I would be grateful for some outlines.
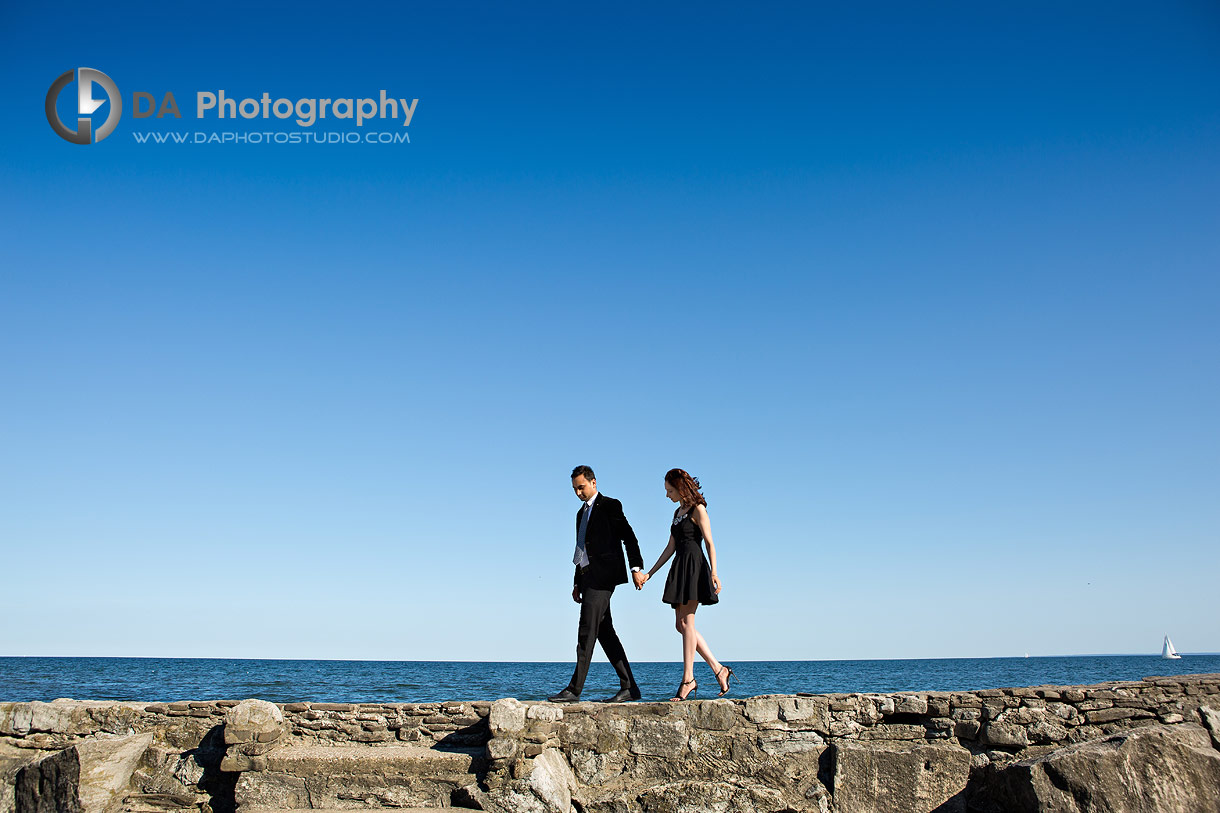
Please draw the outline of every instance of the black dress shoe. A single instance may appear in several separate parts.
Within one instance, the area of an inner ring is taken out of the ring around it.
[[[642,696],[638,686],[632,686],[632,687],[620,689],[616,694],[601,702],[612,703],[635,701],[640,700]]]
[[[573,692],[571,689],[566,688],[559,693],[551,696],[547,698],[549,702],[560,703],[565,703],[578,702],[580,699],[580,695]]]

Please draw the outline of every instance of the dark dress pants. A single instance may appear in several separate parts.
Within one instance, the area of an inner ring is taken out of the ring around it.
[[[600,644],[604,653],[618,674],[621,688],[630,688],[636,685],[623,647],[614,629],[610,608],[610,600],[614,590],[610,589],[582,588],[582,597],[576,653],[577,657],[576,667],[568,688],[577,695],[582,692],[593,653],[595,642]]]

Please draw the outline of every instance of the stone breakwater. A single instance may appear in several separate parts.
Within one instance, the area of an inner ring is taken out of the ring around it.
[[[1220,811],[1220,675],[1196,675],[1082,686],[1048,686],[964,692],[763,696],[744,700],[562,705],[513,701],[400,704],[269,703],[259,700],[140,704],[91,701],[0,703],[0,813],[146,813],[185,810],[219,813],[306,809],[472,808],[502,813],[680,813],[706,811],[854,813],[858,811]]]

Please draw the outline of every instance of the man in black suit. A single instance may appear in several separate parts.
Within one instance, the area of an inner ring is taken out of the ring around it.
[[[628,581],[623,549],[625,545],[637,591],[644,582],[643,563],[637,539],[623,512],[621,502],[598,493],[594,471],[589,466],[577,466],[572,473],[572,488],[583,504],[576,517],[577,544],[573,559],[575,566],[573,599],[581,605],[577,647],[577,662],[571,681],[565,689],[548,699],[553,702],[574,702],[579,700],[592,656],[594,643],[598,642],[619,676],[621,690],[605,702],[639,700],[641,696],[622,645],[613,627],[610,609],[610,600],[615,587]]]

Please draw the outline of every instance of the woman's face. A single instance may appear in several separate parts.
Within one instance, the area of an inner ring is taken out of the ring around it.
[[[680,496],[677,490],[667,481],[665,481],[665,491],[666,495],[672,502],[680,502]]]

